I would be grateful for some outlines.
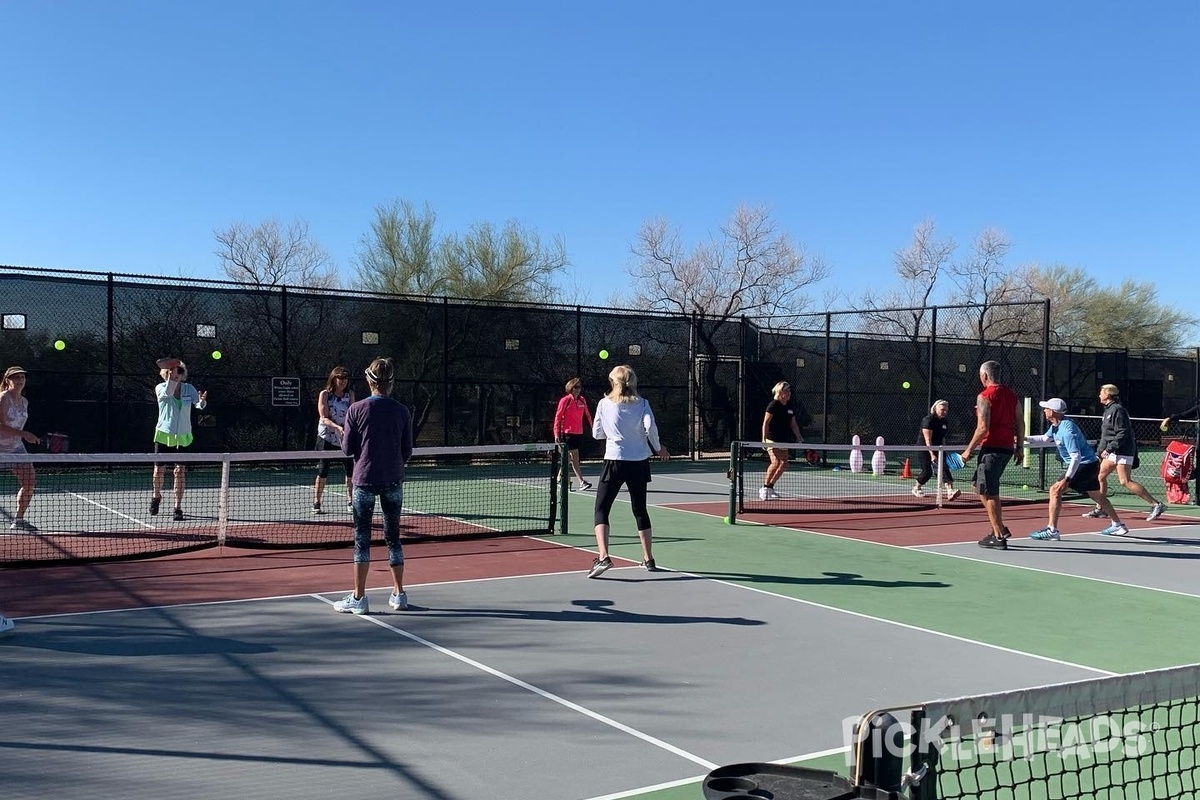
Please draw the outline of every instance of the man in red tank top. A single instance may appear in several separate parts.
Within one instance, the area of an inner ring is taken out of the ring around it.
[[[1014,392],[998,381],[1000,366],[996,361],[987,361],[980,366],[979,377],[984,387],[977,397],[977,424],[973,435],[962,454],[964,461],[970,459],[978,445],[978,465],[973,479],[991,525],[991,532],[977,543],[982,547],[1006,550],[1010,533],[1004,525],[1000,495],[1000,482],[1003,471],[1024,439],[1025,433],[1023,421],[1018,413],[1018,401]]]

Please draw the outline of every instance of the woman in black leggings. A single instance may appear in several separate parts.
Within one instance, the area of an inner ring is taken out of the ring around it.
[[[656,423],[648,401],[638,395],[636,377],[632,368],[622,365],[614,368],[609,375],[611,390],[597,405],[593,426],[593,437],[606,442],[604,468],[597,487],[594,515],[595,530],[599,554],[588,573],[589,578],[598,577],[613,565],[608,555],[609,515],[622,484],[627,486],[643,552],[642,567],[648,571],[658,571],[652,555],[652,530],[646,502],[647,486],[650,480],[649,459],[653,453],[663,460],[669,459],[669,452],[660,442]]]

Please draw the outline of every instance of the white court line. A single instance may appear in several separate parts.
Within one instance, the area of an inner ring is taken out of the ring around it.
[[[707,775],[695,777],[653,785],[606,795],[587,798],[587,800],[620,800],[624,798],[637,797],[649,792],[663,790],[698,783],[704,780]],[[837,754],[849,752],[850,747],[838,747],[785,759],[765,762],[776,765],[792,765],[805,761]]]
[[[365,620],[458,661],[574,711],[690,761],[710,770],[716,769],[717,765],[691,753],[564,698],[464,655],[395,626],[377,617],[365,615],[356,615]],[[318,594],[310,594],[311,597],[332,606],[334,602]]]
[[[146,523],[141,520],[123,513],[111,507],[74,492],[68,492],[68,494],[96,507],[109,512],[115,515],[149,529],[156,529],[154,525]]]

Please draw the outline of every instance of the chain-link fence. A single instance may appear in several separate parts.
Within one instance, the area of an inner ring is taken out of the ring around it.
[[[1064,396],[1074,413],[1098,413],[1097,388],[1115,382],[1132,415],[1156,418],[1189,407],[1196,397],[1200,352],[1135,354],[1082,348],[1049,349],[1049,303],[836,312],[757,320],[591,308],[381,295],[355,291],[253,286],[217,281],[0,267],[0,363],[29,369],[30,431],[66,433],[77,452],[144,452],[150,449],[155,416],[156,359],[171,353],[188,361],[191,382],[208,392],[209,406],[196,414],[196,450],[204,452],[306,449],[314,444],[317,396],[333,366],[345,366],[357,377],[374,357],[385,354],[396,359],[396,396],[413,409],[419,446],[540,442],[550,439],[553,413],[567,379],[578,375],[592,404],[607,390],[607,373],[616,363],[634,366],[642,392],[652,400],[664,441],[674,453],[727,455],[733,438],[758,439],[771,388],[780,379],[792,383],[808,440],[847,443],[853,435],[900,444],[918,441],[920,420],[936,398],[951,402],[950,441],[964,441],[971,431],[980,362],[997,360],[1005,381],[1022,397]],[[583,456],[600,457],[602,444],[587,440]],[[359,376],[352,386],[361,398],[366,382]]]

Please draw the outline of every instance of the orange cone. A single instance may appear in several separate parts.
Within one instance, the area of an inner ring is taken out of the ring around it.
[[[913,478],[910,466],[910,462],[908,458],[906,458],[903,465],[901,476],[904,479],[909,479]]]

